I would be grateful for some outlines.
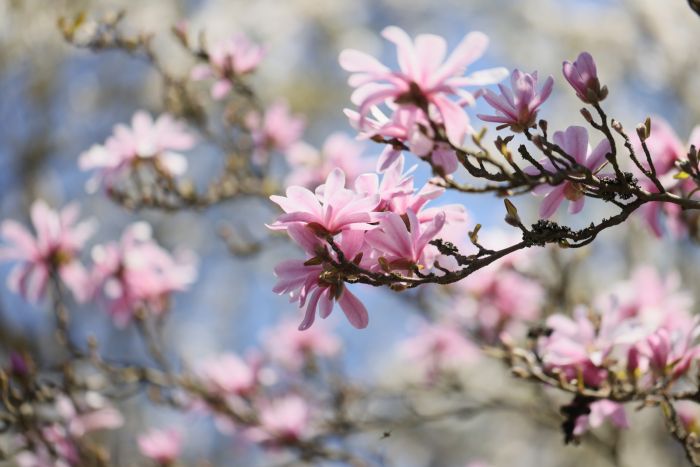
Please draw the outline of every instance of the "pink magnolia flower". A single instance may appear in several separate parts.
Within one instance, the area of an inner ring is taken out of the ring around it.
[[[651,123],[651,130],[650,137],[645,141],[658,176],[663,186],[670,190],[692,189],[692,182],[685,182],[675,179],[675,163],[680,160],[685,159],[691,144],[700,149],[700,125],[694,128],[687,144],[683,144],[671,126],[662,117],[653,117]],[[682,236],[688,230],[681,218],[682,210],[679,206],[667,203],[649,202],[640,207],[640,214],[654,235],[658,237],[662,237],[664,230],[662,219],[666,217],[668,230],[675,236]],[[635,135],[632,139],[636,154],[645,168],[649,169],[639,136]],[[644,189],[656,193],[659,189],[647,178],[639,173],[640,183]]]
[[[288,395],[271,401],[263,401],[259,408],[259,427],[248,431],[248,436],[255,441],[268,443],[274,446],[292,443],[303,439],[308,435],[310,428],[311,410],[305,399],[297,395]]]
[[[208,52],[209,63],[196,65],[191,72],[191,78],[196,81],[212,78],[217,79],[211,89],[211,94],[214,99],[223,99],[233,88],[232,79],[252,72],[258,67],[265,54],[264,48],[254,43],[244,34],[236,34],[230,38],[213,45]]]
[[[575,90],[577,95],[583,102],[593,104],[603,100],[607,97],[608,92],[606,87],[601,85],[597,75],[597,71],[595,63],[591,55],[587,52],[582,52],[573,63],[567,61],[563,62],[563,73],[568,82]]]
[[[599,308],[608,314],[616,316],[620,320],[634,318],[650,333],[662,328],[672,331],[691,328],[693,323],[691,312],[694,301],[688,292],[681,290],[681,280],[677,272],[671,271],[662,276],[656,268],[651,266],[642,266],[635,269],[632,274],[630,280],[618,283],[609,291],[597,298],[596,303]]]
[[[145,111],[139,111],[134,114],[131,127],[121,124],[115,126],[113,135],[108,138],[104,145],[95,145],[79,156],[79,168],[84,171],[97,170],[97,175],[88,182],[88,189],[93,190],[102,182],[108,190],[112,187],[118,176],[140,162],[149,161],[157,164],[159,168],[174,176],[183,174],[187,167],[187,161],[179,151],[191,150],[196,140],[183,123],[175,120],[169,115],[163,114],[155,120]]]
[[[689,371],[692,362],[700,352],[700,346],[694,344],[700,332],[697,319],[690,328],[678,329],[672,332],[662,328],[653,333],[637,345],[640,360],[647,359],[647,364],[653,375],[654,379],[669,376],[672,381],[677,379]],[[640,368],[644,368],[645,364],[640,364]]]
[[[30,216],[37,236],[32,235],[25,227],[13,220],[5,220],[0,225],[0,234],[8,244],[0,250],[0,261],[18,261],[8,278],[8,288],[33,302],[40,300],[45,294],[48,282],[52,273],[56,273],[68,287],[79,302],[86,301],[88,294],[88,276],[78,257],[87,240],[94,232],[97,223],[90,221],[78,222],[79,208],[78,204],[70,204],[58,212],[53,210],[43,200],[37,200],[31,205]]]
[[[59,397],[56,402],[56,409],[66,427],[71,437],[79,438],[90,432],[100,430],[117,428],[122,426],[124,420],[120,412],[108,404],[106,400],[97,393],[91,392],[86,395],[84,407],[77,407],[71,399],[66,396]]]
[[[258,384],[258,361],[253,361],[247,362],[234,353],[226,353],[210,357],[201,362],[196,371],[197,375],[205,387],[209,392],[223,396],[236,396],[247,395],[254,391]]]
[[[300,308],[306,306],[306,312],[298,330],[306,330],[312,325],[315,319],[317,307],[322,318],[329,316],[336,300],[349,321],[355,327],[361,329],[368,325],[368,314],[366,309],[359,299],[348,290],[341,278],[331,269],[326,269],[326,265],[313,260],[319,255],[320,242],[313,232],[307,227],[300,225],[291,225],[287,228],[289,234],[306,252],[312,259],[307,261],[301,260],[287,260],[277,265],[274,270],[278,280],[272,291],[278,294],[289,294],[291,302],[299,302]],[[364,233],[360,231],[344,231],[337,244],[346,257],[352,260],[358,256],[364,244]]]
[[[675,408],[686,430],[693,433],[700,433],[700,406],[695,402],[685,400],[681,400],[674,403]]]
[[[185,291],[194,281],[196,277],[195,261],[191,254],[184,254],[177,258],[173,257],[153,240],[150,225],[141,222],[133,224],[126,229],[119,243],[114,242],[93,247],[92,256],[94,262],[93,281],[95,292],[99,291],[108,304],[108,311],[117,326],[123,327],[128,324],[137,310],[141,309],[157,314],[165,312],[169,304],[170,295],[175,292]]]
[[[325,326],[319,325],[312,327],[304,332],[300,332],[297,325],[290,321],[284,321],[266,333],[265,338],[265,346],[272,359],[293,370],[300,370],[309,357],[333,357],[341,351],[340,341],[337,336],[329,331]]]
[[[522,328],[525,322],[531,322],[539,318],[544,302],[544,291],[541,285],[537,282],[524,276],[511,268],[496,266],[480,270],[471,275],[470,280],[457,282],[454,287],[458,294],[456,308],[460,310],[478,325],[478,332],[489,342],[494,342],[503,331],[513,334],[518,328]]]
[[[602,425],[606,420],[610,420],[613,425],[619,428],[628,429],[629,425],[623,405],[618,403],[607,400],[602,400],[594,402],[590,406],[590,414],[581,416],[577,418],[574,430],[574,435],[581,436],[592,428],[596,428]]]
[[[366,242],[377,251],[378,255],[385,260],[385,265],[391,269],[397,269],[411,272],[414,267],[431,267],[433,264],[426,264],[424,260],[424,251],[429,241],[433,240],[445,224],[445,212],[437,213],[431,222],[421,225],[417,216],[412,210],[408,210],[406,214],[408,219],[408,226],[404,221],[401,216],[393,212],[387,212],[380,220],[379,227],[368,232],[365,237]]]
[[[370,228],[368,223],[374,220],[374,216],[370,213],[378,206],[380,200],[378,195],[366,196],[345,188],[345,175],[342,170],[336,168],[327,176],[325,184],[318,187],[315,194],[305,188],[297,186],[291,186],[286,191],[286,197],[273,195],[269,198],[281,207],[286,213],[279,216],[276,222],[268,227],[275,230],[287,229],[290,225],[299,223],[309,225],[315,229],[332,234],[336,234],[347,229],[365,229]]]
[[[370,170],[370,164],[368,159],[362,157],[364,145],[350,138],[343,133],[337,132],[330,135],[325,141],[320,151],[306,143],[300,142],[293,144],[288,150],[285,155],[291,171],[284,181],[286,186],[298,185],[312,188],[322,183],[334,168],[341,168],[351,184],[361,174]]]
[[[339,59],[341,66],[352,74],[349,79],[349,84],[357,88],[352,95],[352,101],[359,106],[360,126],[372,107],[386,101],[420,114],[424,117],[436,117],[445,127],[448,139],[453,145],[461,146],[466,134],[472,131],[468,117],[460,104],[450,99],[449,96],[457,96],[468,104],[474,103],[474,96],[460,88],[467,86],[478,86],[496,83],[507,75],[507,70],[500,68],[480,71],[468,76],[463,76],[465,68],[481,56],[488,45],[488,39],[483,33],[473,32],[467,35],[449,57],[445,60],[447,46],[443,37],[427,34],[418,35],[414,41],[400,28],[392,26],[384,29],[382,35],[397,46],[399,70],[391,70],[369,55],[356,50],[343,50]]]
[[[285,152],[300,139],[304,131],[305,123],[303,118],[291,114],[288,104],[284,101],[278,101],[268,106],[263,116],[256,112],[251,112],[246,116],[245,123],[251,134],[254,146],[253,161],[260,165],[266,163],[271,151]]]
[[[163,466],[172,464],[180,455],[182,442],[182,437],[181,433],[174,429],[164,430],[160,430],[153,428],[138,437],[137,441],[141,454]]]
[[[407,145],[410,151],[420,157],[424,157],[429,154],[434,145],[434,134],[429,122],[425,116],[410,109],[389,105],[389,109],[393,109],[392,117],[387,117],[378,107],[372,107],[371,112],[373,118],[368,116],[363,117],[355,111],[346,108],[344,112],[353,127],[359,131],[358,139],[363,140],[381,137],[390,140],[396,139]],[[383,172],[394,163],[401,153],[388,144],[377,162],[377,172]]]
[[[571,379],[576,379],[580,373],[587,385],[595,387],[604,379],[607,373],[603,364],[613,351],[616,346],[628,347],[634,344],[644,337],[644,330],[635,320],[626,320],[620,321],[609,315],[605,314],[601,316],[599,325],[594,324],[584,307],[580,307],[575,310],[573,319],[560,314],[551,315],[545,323],[552,331],[551,335],[540,340],[540,349],[544,362],[548,368],[556,368],[562,371]]]
[[[434,381],[442,370],[456,370],[478,359],[480,353],[478,348],[466,338],[464,334],[456,326],[445,323],[437,323],[433,324],[425,324],[419,329],[419,333],[401,344],[401,351],[405,356],[421,365],[425,370],[428,381]]]
[[[556,132],[553,137],[554,141],[561,149],[574,158],[579,165],[597,173],[606,162],[606,156],[611,150],[609,140],[603,139],[594,150],[590,150],[588,132],[584,127],[571,126],[564,132]],[[540,208],[540,217],[545,218],[551,217],[564,200],[570,201],[569,212],[575,214],[581,211],[585,202],[584,186],[578,183],[567,180],[557,186],[541,185],[532,191],[537,194],[546,194]],[[548,170],[555,172],[558,171],[547,158],[539,162]]]
[[[498,85],[501,92],[500,96],[490,90],[486,90],[484,98],[497,112],[496,116],[478,115],[480,119],[489,122],[500,123],[499,129],[509,127],[515,132],[521,132],[536,125],[538,108],[547,100],[551,93],[554,82],[553,77],[549,76],[538,92],[537,88],[538,78],[538,73],[528,74],[516,69],[511,76],[511,90],[502,84]]]

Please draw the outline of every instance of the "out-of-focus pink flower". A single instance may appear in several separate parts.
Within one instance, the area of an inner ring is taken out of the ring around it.
[[[335,276],[334,272],[325,270],[324,265],[312,259],[318,257],[320,244],[318,238],[309,228],[302,225],[291,224],[288,228],[288,233],[306,252],[312,260],[290,260],[284,261],[276,266],[274,271],[278,281],[272,291],[279,294],[289,294],[291,302],[299,302],[300,308],[306,306],[306,312],[299,329],[304,331],[312,325],[315,319],[317,308],[321,317],[325,318],[330,315],[336,300],[351,324],[358,329],[365,328],[368,324],[368,314],[366,309],[356,296],[349,291],[342,280]],[[348,259],[353,260],[357,257],[364,245],[364,232],[347,230],[342,235],[337,245]]]
[[[674,407],[686,430],[693,433],[700,433],[700,406],[695,402],[684,400],[674,402]]]
[[[260,165],[266,163],[269,157],[269,153],[273,151],[285,152],[300,139],[304,131],[305,123],[303,118],[291,114],[288,104],[284,101],[276,101],[265,110],[264,116],[254,111],[246,116],[245,123],[251,134],[254,146],[253,161]]]
[[[99,430],[119,428],[123,423],[123,418],[120,412],[108,404],[106,400],[99,394],[94,392],[86,394],[85,406],[78,409],[72,400],[65,396],[59,397],[56,402],[56,410],[61,417],[63,422],[68,429],[70,436],[79,438],[90,432]]]
[[[453,287],[457,292],[457,308],[478,324],[477,332],[488,342],[494,342],[504,330],[513,335],[517,328],[523,328],[526,322],[532,322],[538,318],[544,301],[544,290],[539,283],[522,275],[512,268],[496,266],[482,269],[471,275],[469,280],[459,282]]]
[[[663,328],[659,329],[637,345],[641,359],[647,359],[648,366],[655,378],[668,377],[674,380],[687,373],[693,360],[700,352],[700,346],[695,344],[697,337],[700,333],[697,320],[689,328],[676,330],[671,332]],[[641,369],[646,365],[640,364]]]
[[[576,160],[579,165],[588,169],[595,173],[606,163],[606,155],[610,152],[610,142],[606,139],[602,140],[594,150],[590,150],[588,132],[584,127],[571,126],[564,132],[556,132],[553,138],[555,143],[564,151]],[[585,202],[584,187],[577,182],[565,181],[557,186],[541,185],[532,191],[536,194],[546,194],[540,207],[540,217],[545,218],[551,217],[564,200],[570,201],[569,212],[575,214],[581,211]],[[558,171],[547,158],[539,162],[549,171],[556,172]],[[531,168],[526,171],[531,173]]]
[[[310,407],[304,399],[297,395],[289,395],[276,399],[260,403],[259,412],[259,427],[249,430],[248,434],[254,441],[267,443],[274,446],[292,443],[304,439],[310,430],[311,412]]]
[[[568,82],[574,89],[579,99],[586,103],[594,104],[603,100],[607,97],[608,92],[606,87],[602,87],[598,78],[596,65],[591,55],[587,52],[582,52],[573,63],[567,61],[563,62],[563,73]]]
[[[353,183],[357,176],[370,170],[371,164],[368,158],[363,158],[364,145],[352,139],[343,133],[337,132],[330,135],[325,141],[320,151],[304,142],[299,142],[292,145],[286,153],[286,159],[290,166],[291,171],[284,181],[286,186],[299,185],[309,188],[313,188],[322,183],[334,168],[340,168],[345,173],[349,183]]]
[[[251,393],[258,386],[258,363],[255,361],[247,362],[237,355],[232,353],[226,353],[207,358],[201,362],[197,368],[196,373],[206,389],[212,393],[224,396],[239,396]]]
[[[434,381],[440,372],[446,370],[456,370],[476,361],[480,354],[479,349],[465,337],[464,333],[459,330],[457,326],[446,323],[432,323],[421,326],[417,335],[409,339],[401,344],[401,352],[408,358],[421,365],[425,370],[428,381]]]
[[[137,441],[141,454],[163,466],[171,465],[177,459],[181,452],[182,438],[181,433],[174,429],[162,430],[153,428],[138,437]]]
[[[580,436],[591,429],[599,427],[608,419],[615,427],[626,429],[630,427],[626,415],[625,410],[623,405],[618,403],[607,400],[602,400],[594,402],[590,406],[590,414],[577,417],[573,435]]]
[[[500,96],[490,90],[486,90],[484,98],[497,112],[496,116],[478,115],[481,120],[503,124],[497,128],[510,127],[513,132],[521,132],[536,125],[538,108],[547,100],[551,93],[554,82],[552,76],[548,77],[539,91],[537,90],[538,76],[537,72],[529,74],[516,69],[511,76],[511,90],[502,84],[498,85],[501,92]]]
[[[309,357],[333,357],[340,352],[340,341],[337,336],[329,331],[326,326],[319,325],[312,327],[304,332],[300,332],[297,325],[290,321],[284,321],[277,326],[265,333],[265,346],[272,359],[293,370],[300,370]]]
[[[108,189],[113,186],[118,177],[138,162],[151,161],[164,171],[174,176],[183,174],[187,167],[187,159],[178,151],[186,151],[194,146],[195,138],[187,129],[184,123],[174,120],[170,115],[162,114],[154,121],[150,114],[144,111],[138,111],[133,115],[131,127],[121,124],[115,125],[113,135],[109,137],[103,145],[95,145],[79,156],[79,166],[81,170],[88,171],[97,170],[96,176],[88,182],[88,188],[91,192],[101,183]]]
[[[286,191],[286,197],[273,195],[269,198],[285,211],[270,228],[279,230],[284,229],[293,224],[305,224],[332,234],[336,234],[347,229],[370,228],[369,224],[375,217],[371,213],[377,206],[380,200],[378,195],[363,196],[345,187],[345,175],[342,170],[335,168],[328,176],[325,184],[318,187],[315,194],[305,188],[297,186],[291,186]]]
[[[93,221],[78,222],[79,208],[78,204],[70,204],[58,212],[53,210],[43,200],[37,200],[31,205],[30,216],[37,236],[32,235],[25,227],[13,220],[5,220],[0,225],[0,234],[8,244],[0,249],[0,261],[18,261],[8,279],[8,287],[34,303],[44,296],[51,274],[55,272],[68,287],[79,302],[86,301],[88,294],[88,275],[78,259],[80,252],[87,240],[94,232],[97,224]]]
[[[385,213],[379,223],[379,227],[368,232],[365,237],[366,242],[375,249],[385,263],[381,266],[394,270],[401,270],[411,272],[416,267],[429,267],[433,266],[424,262],[424,251],[429,241],[433,240],[445,224],[445,212],[436,213],[431,222],[421,225],[416,214],[411,210],[406,211],[408,226],[399,214],[391,212]]]
[[[163,313],[168,307],[170,295],[174,292],[184,291],[193,283],[196,277],[195,261],[191,254],[184,254],[176,259],[153,241],[150,225],[140,222],[131,225],[125,231],[119,243],[115,242],[96,246],[92,252],[94,267],[92,276],[94,287],[108,301],[108,311],[117,325],[122,327],[128,324],[137,310],[141,308],[156,314]]]
[[[683,181],[675,178],[675,163],[679,160],[685,159],[691,144],[700,149],[700,125],[694,128],[686,145],[683,144],[671,126],[663,118],[656,116],[651,119],[651,134],[645,141],[661,184],[669,191],[675,191],[692,190],[694,183],[690,180]],[[662,219],[666,218],[667,230],[673,235],[678,237],[684,235],[688,230],[682,219],[682,207],[670,203],[650,202],[641,206],[639,211],[641,216],[655,236],[662,237],[664,230]],[[634,135],[632,139],[635,151],[641,163],[645,168],[650,169],[638,135]],[[658,187],[640,172],[638,176],[642,188],[651,192],[658,192]]]
[[[582,306],[575,310],[573,319],[560,314],[551,315],[545,323],[552,331],[551,335],[540,340],[540,349],[544,363],[549,368],[556,368],[564,372],[570,379],[574,379],[581,375],[586,384],[593,387],[598,386],[608,373],[603,364],[616,346],[628,347],[634,344],[644,337],[644,329],[634,320],[619,321],[609,315],[605,314],[600,317],[600,323],[597,327],[589,318],[587,310]]]
[[[442,37],[429,34],[418,35],[414,41],[400,28],[393,26],[384,29],[382,35],[397,46],[399,71],[390,69],[369,55],[356,50],[343,50],[339,59],[341,66],[352,74],[349,79],[349,84],[357,88],[352,95],[352,102],[359,106],[360,126],[364,126],[364,119],[373,107],[386,101],[427,117],[426,112],[445,126],[448,139],[453,145],[461,146],[466,134],[472,131],[469,120],[460,103],[451,100],[449,96],[458,96],[466,105],[474,102],[474,95],[460,88],[467,86],[478,86],[497,83],[507,75],[507,70],[500,68],[480,71],[464,77],[465,68],[481,56],[488,45],[488,39],[483,33],[473,32],[467,35],[449,57],[445,60],[447,45]]]
[[[208,52],[209,63],[205,64],[200,64],[194,67],[191,72],[191,78],[196,81],[211,78],[215,79],[211,92],[212,97],[217,100],[226,97],[233,88],[232,79],[253,72],[261,62],[265,54],[264,48],[254,43],[244,34],[237,34],[213,45]]]
[[[693,300],[688,292],[681,290],[680,278],[677,272],[671,271],[661,276],[656,268],[649,266],[641,266],[633,271],[630,280],[619,283],[596,299],[597,307],[607,314],[616,316],[618,320],[634,318],[650,333],[662,328],[672,331],[691,328],[693,323],[691,313]]]

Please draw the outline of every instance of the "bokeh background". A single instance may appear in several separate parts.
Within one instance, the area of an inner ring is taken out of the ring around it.
[[[267,46],[269,52],[253,83],[265,101],[283,96],[308,122],[305,140],[318,146],[331,131],[353,132],[341,111],[349,104],[350,89],[336,58],[346,46],[367,51],[393,64],[394,52],[377,34],[387,25],[398,25],[413,35],[423,32],[441,33],[452,47],[470,30],[484,30],[491,38],[491,45],[479,68],[499,65],[556,76],[555,91],[543,114],[554,130],[581,123],[579,104],[560,77],[561,62],[587,49],[595,56],[604,82],[611,89],[608,112],[631,128],[648,115],[661,115],[672,123],[684,140],[700,118],[700,59],[700,21],[683,0],[399,0],[181,0],[136,1],[0,0],[0,217],[26,220],[29,203],[40,197],[57,206],[78,199],[85,215],[100,219],[98,241],[116,238],[127,223],[143,218],[153,224],[158,240],[169,248],[187,247],[198,252],[199,280],[189,292],[178,295],[165,335],[172,348],[185,362],[225,350],[243,351],[260,344],[261,330],[285,317],[299,315],[292,305],[271,293],[273,264],[280,258],[299,254],[291,246],[276,242],[250,258],[232,256],[216,231],[224,224],[257,237],[276,213],[259,200],[236,201],[199,212],[167,214],[146,211],[130,213],[101,196],[87,196],[84,186],[88,175],[77,170],[77,156],[94,143],[103,141],[116,123],[128,121],[136,110],[162,111],[160,79],[146,63],[121,52],[93,53],[66,45],[56,25],[57,18],[85,11],[95,15],[124,8],[128,28],[155,33],[155,49],[171,72],[185,74],[193,64],[169,33],[172,24],[187,18],[192,31],[204,30],[211,42],[241,30]],[[635,428],[621,435],[603,430],[603,442],[563,448],[556,421],[528,410],[511,410],[506,406],[478,414],[405,428],[382,441],[374,433],[357,442],[371,443],[385,455],[384,466],[459,466],[477,458],[495,466],[680,465],[682,455],[663,432],[661,417],[632,415]],[[663,273],[678,268],[690,292],[697,287],[697,249],[687,241],[652,239],[642,228],[633,225],[604,233],[601,240],[586,250],[556,253],[557,261],[579,263],[570,294],[585,294],[609,281],[624,279],[635,264],[652,263]],[[329,319],[343,338],[344,360],[349,376],[358,381],[399,381],[406,370],[397,364],[393,344],[415,328],[419,314],[411,295],[355,287],[370,311],[370,327],[363,331],[353,330],[337,312]],[[133,464],[133,434],[156,420],[187,425],[187,459],[193,463],[206,457],[215,465],[275,464],[269,458],[251,457],[213,429],[210,422],[148,406],[139,396],[123,403],[128,425],[109,436],[117,465]],[[49,348],[51,324],[43,307],[34,307],[3,289],[0,293],[0,341],[3,347]],[[96,334],[108,356],[144,359],[144,351],[132,329],[118,330],[93,306],[77,310],[76,333]],[[464,384],[476,397],[503,393],[528,405],[532,394],[527,384],[511,380],[497,361],[485,360],[465,371]],[[449,196],[443,202],[464,202],[475,221],[491,229],[504,229],[502,201],[491,196]],[[196,179],[212,175],[211,150],[205,144],[190,155],[190,174]],[[536,200],[525,198],[515,200],[524,218],[536,221]],[[605,210],[589,202],[583,217],[605,215]],[[605,442],[622,435],[617,452],[610,452]],[[0,280],[5,280],[10,266],[0,264]],[[544,265],[550,264],[552,251],[542,251]],[[377,155],[377,147],[367,146],[367,156]]]

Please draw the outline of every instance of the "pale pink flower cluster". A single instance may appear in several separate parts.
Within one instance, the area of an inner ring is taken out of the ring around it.
[[[302,117],[291,114],[288,103],[282,100],[278,100],[265,109],[262,115],[256,111],[252,111],[246,116],[245,125],[251,134],[253,145],[253,162],[259,165],[267,163],[271,152],[285,153],[296,143],[301,139],[305,126],[305,121]]]
[[[215,80],[211,88],[211,94],[214,99],[220,100],[227,96],[233,89],[233,79],[254,72],[265,56],[265,49],[254,43],[244,34],[237,34],[227,39],[216,43],[208,50],[208,63],[198,64],[191,70],[191,78],[196,81],[212,78]]]
[[[101,183],[108,190],[113,187],[119,178],[141,163],[148,162],[155,164],[159,169],[172,176],[182,175],[187,169],[187,159],[179,152],[190,150],[194,145],[196,140],[183,123],[166,114],[161,115],[154,121],[150,114],[144,111],[137,111],[132,118],[131,127],[120,123],[114,127],[113,135],[109,137],[103,145],[94,145],[79,156],[79,168],[84,171],[96,171],[95,175],[88,183],[88,191],[94,191]]]
[[[471,328],[471,332],[487,343],[497,343],[504,332],[510,337],[523,334],[527,324],[535,322],[540,316],[545,298],[544,289],[539,282],[526,276],[511,262],[501,261],[487,268],[482,269],[469,276],[469,280],[461,281],[451,286],[454,293],[454,309],[459,310],[460,318]]]
[[[6,244],[0,248],[0,261],[10,261],[17,262],[8,279],[8,287],[34,303],[43,298],[52,275],[56,275],[68,287],[79,302],[85,301],[88,297],[88,275],[79,258],[81,250],[96,228],[95,222],[89,221],[78,222],[79,208],[77,204],[71,204],[59,211],[52,210],[42,199],[33,203],[30,210],[30,217],[36,234],[33,234],[15,220],[5,220],[0,225],[0,233]]]
[[[151,228],[147,223],[137,222],[126,228],[120,241],[96,246],[92,249],[92,258],[94,265],[91,276],[93,295],[104,300],[108,311],[117,326],[122,327],[127,325],[137,311],[146,312],[156,315],[163,313],[167,309],[170,297],[173,293],[187,290],[196,278],[196,268],[193,256],[186,252],[175,258],[153,240]]]
[[[299,332],[298,325],[286,320],[265,332],[264,339],[265,347],[270,358],[283,366],[292,370],[299,370],[308,362],[319,357],[329,358],[338,355],[341,350],[341,343],[338,337],[329,331],[326,326],[320,324],[309,329],[305,332]]]
[[[457,371],[476,361],[480,355],[479,349],[466,336],[466,331],[453,322],[448,321],[441,323],[427,323],[420,326],[417,334],[401,343],[400,351],[406,358],[417,366],[427,382],[434,383],[443,372],[452,371]]]
[[[570,381],[578,381],[588,387],[597,388],[608,378],[610,372],[626,374],[642,387],[650,387],[661,382],[669,386],[689,374],[700,349],[697,338],[700,334],[700,322],[690,314],[691,299],[679,290],[677,280],[671,279],[663,281],[652,268],[641,268],[635,272],[630,281],[619,285],[607,295],[598,299],[604,312],[599,315],[584,307],[576,308],[573,319],[558,313],[549,317],[546,323],[552,334],[540,339],[539,350],[547,370],[561,373]],[[589,418],[580,421],[576,428],[580,433],[599,424],[596,420],[610,417],[617,426],[627,425],[622,407],[609,401],[604,404],[592,404]]]
[[[352,139],[344,133],[336,132],[328,136],[319,150],[304,142],[298,142],[290,146],[285,154],[286,160],[290,168],[290,172],[285,179],[285,186],[299,185],[309,188],[313,188],[324,182],[326,178],[335,167],[343,170],[349,182],[353,183],[357,176],[371,170],[370,158],[363,158],[364,145]]]
[[[340,65],[352,74],[349,79],[349,84],[356,88],[351,97],[352,102],[358,106],[358,113],[350,112],[349,116],[365,137],[379,136],[390,139],[396,139],[410,146],[412,152],[422,157],[428,157],[433,149],[436,136],[432,123],[443,128],[449,143],[457,147],[461,147],[467,134],[473,133],[473,129],[464,107],[475,103],[475,95],[465,90],[465,86],[481,86],[500,82],[508,73],[505,68],[483,70],[464,76],[465,69],[484,54],[489,39],[481,32],[473,32],[467,35],[450,55],[446,58],[447,44],[442,37],[430,34],[420,34],[413,40],[400,28],[391,25],[383,30],[382,35],[397,46],[398,70],[393,70],[366,53],[355,50],[344,50],[339,57]],[[379,164],[380,171],[390,166],[397,153],[389,148]],[[382,104],[391,114],[387,117],[381,108]]]
[[[44,201],[38,200],[31,207],[31,218],[36,232],[35,236],[14,220],[4,220],[0,226],[0,233],[7,244],[0,249],[0,261],[14,261],[18,263],[8,278],[8,287],[31,301],[37,301],[45,295],[50,279],[54,276],[65,284],[80,303],[92,298],[104,299],[109,313],[119,327],[126,325],[138,310],[158,314],[166,311],[171,293],[186,290],[196,277],[195,261],[191,254],[185,253],[175,258],[151,239],[151,226],[142,222],[134,224],[127,228],[120,242],[114,242],[95,246],[92,251],[93,266],[90,273],[80,261],[80,255],[88,239],[96,229],[95,221],[78,222],[79,208],[77,204],[70,204],[59,212],[52,210]]]
[[[670,125],[662,117],[653,117],[651,121],[651,130],[650,137],[645,141],[653,162],[658,178],[666,190],[681,195],[692,190],[695,185],[691,180],[680,180],[674,177],[677,172],[675,165],[676,161],[685,160],[691,146],[700,149],[700,125],[693,129],[687,143],[683,143]],[[681,219],[682,213],[681,207],[672,203],[649,202],[640,207],[639,211],[643,219],[653,234],[658,237],[663,236],[664,228],[662,221],[665,216],[667,231],[678,237],[685,233],[687,229]],[[643,166],[647,169],[649,168],[639,137],[635,135],[633,139],[635,151]],[[648,191],[657,192],[658,188],[646,177],[637,170],[637,175],[641,186]]]
[[[56,421],[47,424],[41,428],[41,437],[46,441],[38,440],[23,440],[32,443],[16,455],[15,460],[20,467],[60,467],[79,466],[81,459],[76,441],[93,431],[115,429],[121,427],[123,423],[123,416],[97,393],[89,392],[79,400],[80,404],[77,406],[74,398],[62,395],[56,399],[54,409]],[[46,446],[46,442],[51,443],[52,453]]]
[[[139,449],[142,455],[156,462],[161,466],[166,466],[170,465],[179,457],[182,447],[182,434],[175,429],[161,430],[154,428],[140,435],[137,440]]]
[[[306,260],[285,260],[274,269],[279,281],[273,289],[278,294],[287,294],[302,307],[306,306],[306,314],[299,329],[306,329],[314,323],[317,309],[322,318],[328,317],[333,308],[334,302],[338,302],[351,324],[357,328],[365,328],[368,323],[368,314],[364,306],[346,287],[341,273],[334,268],[333,263],[343,258],[359,267],[376,272],[391,271],[411,275],[420,270],[431,271],[439,255],[436,248],[428,243],[437,237],[447,224],[466,224],[466,214],[462,206],[448,206],[441,208],[424,208],[427,202],[439,196],[444,190],[429,184],[419,190],[415,190],[412,175],[403,172],[403,158],[399,157],[384,173],[381,181],[375,172],[358,176],[353,189],[346,186],[345,173],[335,168],[314,192],[298,185],[287,188],[286,196],[271,196],[272,200],[280,206],[284,212],[270,228],[285,231],[306,253]],[[328,241],[332,237],[336,248],[331,248]]]

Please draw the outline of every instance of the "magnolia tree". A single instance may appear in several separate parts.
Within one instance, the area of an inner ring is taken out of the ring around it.
[[[1,456],[22,466],[118,465],[123,461],[101,431],[121,432],[131,421],[120,409],[128,398],[180,412],[190,419],[208,418],[236,450],[220,462],[225,466],[254,452],[253,463],[356,465],[404,465],[382,446],[393,433],[409,427],[496,411],[520,412],[559,429],[564,444],[589,444],[617,463],[617,431],[635,427],[630,411],[652,412],[691,465],[700,465],[700,374],[696,365],[700,327],[690,292],[682,289],[677,274],[662,275],[651,265],[639,266],[626,276],[573,298],[568,265],[543,263],[542,253],[588,247],[604,230],[622,229],[639,219],[658,240],[698,237],[700,126],[685,141],[659,116],[623,125],[603,104],[610,93],[589,52],[563,62],[561,77],[478,66],[490,40],[482,32],[470,32],[449,52],[445,38],[431,34],[410,35],[396,25],[380,32],[396,50],[395,67],[359,50],[346,49],[338,57],[353,93],[345,112],[356,138],[333,132],[318,149],[303,141],[306,122],[281,99],[265,103],[256,90],[255,72],[268,50],[240,32],[221,42],[208,43],[206,31],[192,31],[185,21],[172,27],[172,38],[190,55],[192,66],[186,75],[171,73],[166,57],[155,53],[151,34],[131,31],[120,14],[91,19],[84,15],[58,21],[63,37],[74,46],[95,51],[117,50],[148,62],[162,78],[163,113],[134,109],[132,121],[115,125],[113,133],[74,158],[79,169],[89,174],[88,193],[106,197],[134,214],[134,222],[103,245],[90,242],[100,223],[81,217],[79,205],[55,206],[39,198],[31,205],[29,226],[11,219],[2,220],[0,260],[13,264],[6,286],[28,301],[46,307],[56,345],[50,356],[3,344],[7,354],[0,375]],[[199,279],[198,253],[184,247],[172,252],[159,244],[151,226],[138,217],[145,211],[198,211],[244,198],[260,199],[270,214],[266,224],[247,226],[257,232],[251,241],[229,228],[220,233],[234,257],[254,255],[287,239],[300,250],[296,258],[283,259],[273,268],[277,281],[269,292],[287,296],[292,305],[247,353],[221,352],[196,361],[183,361],[177,351],[188,344],[162,338],[173,302]],[[412,370],[397,382],[352,377],[343,367],[343,346],[335,331],[321,321],[337,309],[360,334],[382,310],[360,300],[371,286],[401,293],[423,317],[415,333],[396,345],[397,364]],[[167,466],[187,465],[187,424],[154,424],[126,434],[130,448],[141,454],[130,463]],[[149,356],[144,359],[106,357],[98,336],[78,337],[75,331],[75,307],[88,307],[118,329],[135,328]],[[482,232],[478,219],[453,195],[472,206],[488,195],[503,198],[501,229]],[[582,109],[567,122],[545,119],[554,84],[579,99]],[[222,157],[204,185],[190,180],[187,169],[203,146],[216,148]],[[510,381],[492,373],[468,372],[476,364],[508,369]],[[450,465],[494,465],[499,461],[468,456]],[[539,213],[524,214],[530,195],[538,197]],[[572,226],[549,220],[566,207]],[[604,215],[582,212],[585,203],[604,205]],[[536,397],[507,397],[522,392],[518,386],[533,388]],[[581,447],[565,450],[568,459],[577,459]],[[431,176],[421,185],[419,173],[427,168]],[[482,379],[479,391],[464,381]],[[600,436],[604,423],[615,429]]]

